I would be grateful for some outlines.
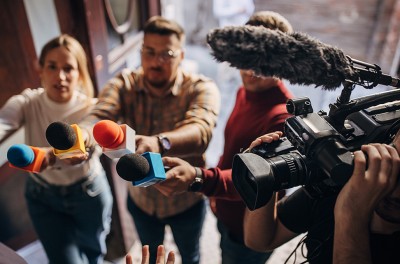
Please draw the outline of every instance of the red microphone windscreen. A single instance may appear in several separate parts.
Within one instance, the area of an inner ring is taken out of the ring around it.
[[[116,123],[110,120],[104,120],[97,122],[93,128],[93,135],[98,144],[103,147],[111,149],[116,148],[123,143],[124,139],[124,133],[121,127]]]

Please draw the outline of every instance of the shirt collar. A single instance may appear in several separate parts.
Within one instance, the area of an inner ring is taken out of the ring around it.
[[[177,75],[174,83],[170,86],[168,94],[170,93],[175,96],[177,96],[183,84],[184,79],[184,75],[182,69],[180,68],[178,68]],[[138,85],[134,87],[138,90],[136,91],[143,91],[147,92],[147,90],[144,83],[143,73],[143,69],[141,68],[139,68],[138,73],[139,76],[138,81]]]

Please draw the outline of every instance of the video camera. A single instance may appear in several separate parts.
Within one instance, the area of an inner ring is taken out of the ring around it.
[[[287,105],[287,111],[294,115],[285,121],[284,130],[285,136],[278,141],[266,144],[262,144],[248,151],[235,155],[233,163],[232,176],[234,185],[249,209],[254,210],[268,203],[274,191],[291,188],[296,186],[303,185],[308,195],[313,198],[322,197],[338,193],[343,186],[347,182],[353,171],[353,152],[360,149],[361,145],[371,143],[390,143],[400,126],[400,90],[391,90],[351,100],[350,95],[356,84],[368,89],[376,86],[379,82],[370,81],[366,82],[362,77],[368,75],[368,80],[382,76],[379,66],[353,60],[354,68],[360,72],[359,80],[346,80],[343,84],[343,90],[335,103],[329,106],[329,114],[321,110],[314,114],[310,100],[306,97],[288,100]],[[395,81],[400,79],[389,77]]]

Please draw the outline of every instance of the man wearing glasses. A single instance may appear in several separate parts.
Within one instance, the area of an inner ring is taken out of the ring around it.
[[[184,33],[182,27],[175,22],[157,16],[149,19],[144,26],[144,37],[141,52],[141,67],[134,71],[125,71],[110,80],[100,94],[98,104],[85,121],[93,124],[102,119],[124,122],[136,131],[136,152],[140,154],[149,151],[182,158],[195,166],[205,167],[205,152],[212,136],[212,131],[216,124],[220,106],[220,93],[214,82],[204,76],[186,73],[179,66],[184,57]],[[169,225],[171,229],[182,259],[182,263],[199,263],[200,256],[199,249],[199,240],[206,211],[205,200],[201,194],[187,192],[177,196],[167,198],[152,186],[144,188],[129,186],[128,208],[133,217],[136,228],[142,244],[150,247],[150,263],[155,263],[158,245],[163,244],[165,225]]]

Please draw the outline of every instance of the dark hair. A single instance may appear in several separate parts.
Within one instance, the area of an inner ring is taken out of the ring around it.
[[[274,30],[278,30],[286,33],[290,33],[294,31],[291,25],[288,20],[278,13],[271,11],[260,11],[255,13],[249,18],[249,19],[246,25],[257,26],[261,26]]]
[[[92,81],[89,74],[86,54],[83,48],[79,42],[73,37],[66,34],[61,35],[52,39],[44,45],[41,51],[39,58],[39,63],[41,67],[44,67],[46,57],[49,52],[54,49],[60,47],[64,47],[76,58],[78,65],[79,76],[82,83],[81,91],[91,98],[94,94],[94,90]]]
[[[145,23],[143,31],[144,31],[144,34],[152,33],[162,35],[170,35],[175,34],[181,42],[184,38],[184,34],[185,36],[184,30],[178,23],[172,20],[169,20],[160,16],[153,16]]]

